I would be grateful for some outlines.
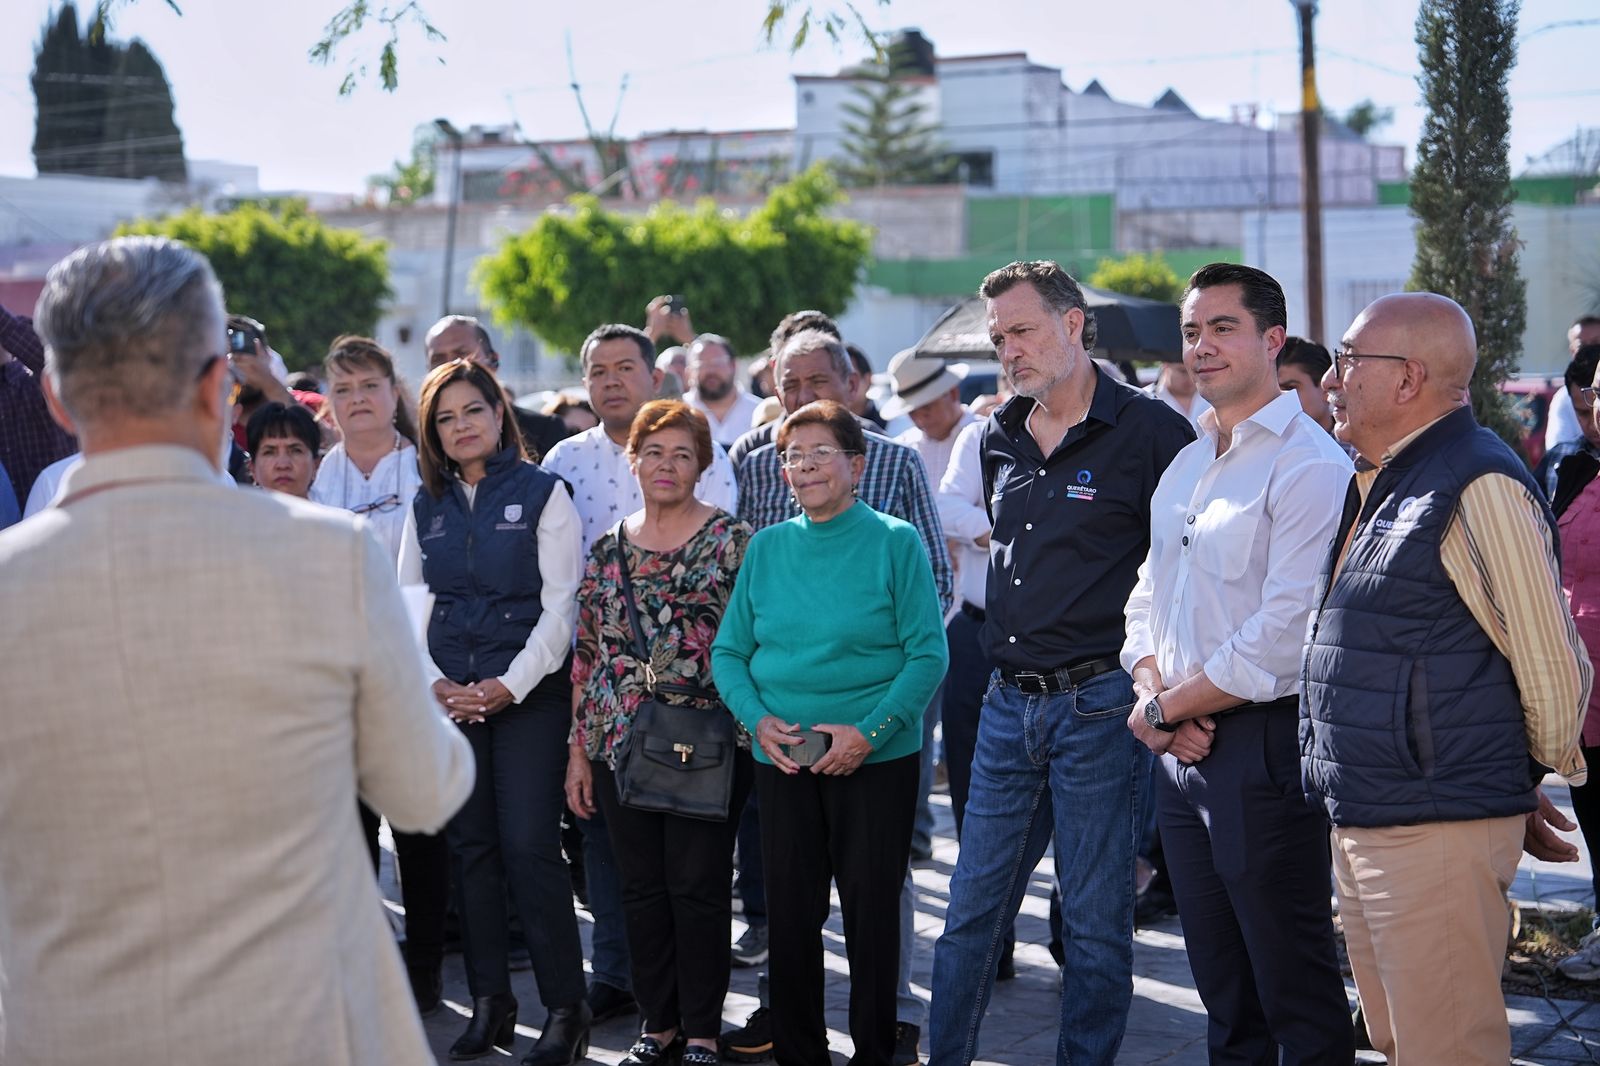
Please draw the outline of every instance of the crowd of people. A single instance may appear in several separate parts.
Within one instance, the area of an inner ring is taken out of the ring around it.
[[[1094,356],[1097,326],[1077,282],[1053,261],[1012,262],[980,283],[1006,394],[983,411],[962,404],[962,368],[907,350],[888,363],[893,392],[880,409],[866,396],[871,365],[825,313],[798,309],[777,324],[759,366],[768,401],[742,386],[730,340],[694,330],[680,299],[653,300],[644,325],[598,324],[579,351],[583,388],[529,412],[512,401],[486,328],[450,315],[425,334],[429,370],[415,392],[373,338],[336,337],[316,377],[287,375],[263,322],[229,313],[205,258],[163,238],[121,238],[77,251],[51,270],[34,321],[0,311],[0,510],[31,514],[0,537],[7,606],[0,712],[0,1055],[23,1066],[107,1057],[151,1066],[254,1050],[271,1063],[428,1063],[419,1017],[440,1009],[446,946],[460,940],[472,1014],[448,1055],[464,1061],[516,1046],[513,960],[527,956],[543,1013],[523,1064],[567,1066],[584,1058],[596,1022],[637,1013],[628,1066],[827,1062],[823,929],[837,888],[850,971],[848,1031],[860,1066],[971,1063],[995,982],[1013,976],[1013,926],[1034,869],[1053,848],[1052,951],[1061,967],[1058,1062],[1114,1062],[1132,1003],[1133,928],[1159,896],[1177,910],[1202,1003],[1211,1062],[1349,1063],[1363,1042],[1396,1063],[1505,1063],[1511,1046],[1498,984],[1518,855],[1576,859],[1559,828],[1600,845],[1600,800],[1584,780],[1600,741],[1589,649],[1600,647],[1600,318],[1575,323],[1565,389],[1573,424],[1536,472],[1474,418],[1466,396],[1476,357],[1472,320],[1445,296],[1388,295],[1365,309],[1332,350],[1288,334],[1284,291],[1260,269],[1213,263],[1190,277],[1180,309],[1182,355],[1146,390]],[[960,848],[926,1002],[913,988],[913,858],[929,851],[935,748],[947,777]],[[398,952],[375,889],[381,820],[393,835],[406,927]],[[740,1029],[722,1032],[732,965],[764,967],[760,1007]],[[1362,1009],[1352,1024],[1336,954],[1334,897]],[[1569,825],[1539,788],[1551,771],[1569,781],[1580,826]],[[1600,933],[1561,966],[1570,977],[1600,980]],[[574,890],[594,921],[586,970]],[[731,936],[735,894],[747,932]]]

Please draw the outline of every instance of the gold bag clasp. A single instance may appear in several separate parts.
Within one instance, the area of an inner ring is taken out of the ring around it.
[[[694,750],[693,744],[673,743],[673,750],[679,754],[681,762],[686,765]]]

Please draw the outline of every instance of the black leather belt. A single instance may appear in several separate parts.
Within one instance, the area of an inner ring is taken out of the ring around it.
[[[1080,685],[1095,676],[1121,668],[1119,660],[1107,657],[1083,661],[1069,666],[1047,671],[1014,670],[1001,667],[1001,679],[1027,694],[1040,694],[1065,692]]]
[[[960,607],[960,611],[969,618],[977,622],[982,623],[986,621],[986,611],[983,609],[963,600]]]

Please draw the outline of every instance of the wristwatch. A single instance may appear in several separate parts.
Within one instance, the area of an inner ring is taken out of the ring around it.
[[[1144,705],[1144,716],[1148,725],[1157,730],[1168,733],[1174,733],[1179,729],[1177,725],[1167,723],[1164,719],[1158,696],[1152,695]]]

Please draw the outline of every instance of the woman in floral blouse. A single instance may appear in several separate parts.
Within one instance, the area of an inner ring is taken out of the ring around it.
[[[616,554],[617,532],[613,529],[594,542],[578,594],[580,609],[572,679],[574,720],[566,785],[569,807],[582,818],[602,807],[621,876],[635,996],[643,1014],[643,1031],[624,1062],[630,1066],[650,1066],[680,1057],[685,1066],[717,1066],[722,1004],[729,984],[730,883],[735,829],[753,778],[748,736],[740,730],[730,820],[721,823],[628,808],[618,801],[612,768],[645,693],[645,666],[635,658]],[[644,499],[644,509],[623,519],[624,553],[656,682],[712,689],[710,652],[751,531],[746,523],[693,497],[696,481],[711,462],[713,445],[704,415],[680,401],[646,403],[633,422],[626,451]],[[729,714],[719,700],[699,701],[707,714]],[[693,700],[662,692],[663,701],[694,704]]]

